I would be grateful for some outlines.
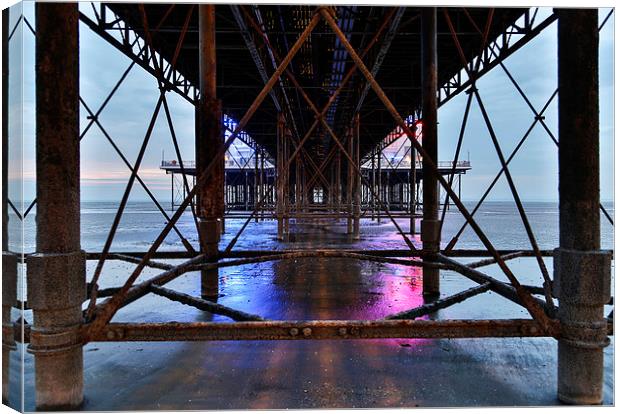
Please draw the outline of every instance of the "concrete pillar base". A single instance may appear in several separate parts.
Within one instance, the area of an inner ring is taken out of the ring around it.
[[[218,245],[221,235],[221,220],[218,218],[199,218],[198,225],[201,236],[202,244],[201,249],[206,257],[206,262],[214,263],[218,261]],[[201,295],[204,299],[218,297],[219,293],[219,269],[208,269],[206,270],[201,270]]]
[[[32,326],[28,351],[34,355],[35,375],[35,397],[37,409],[46,410],[78,409],[83,401],[83,365],[82,342],[79,332],[83,321],[81,305],[86,298],[85,269],[85,254],[81,251],[68,253],[38,253],[27,257],[28,279],[28,301],[33,310],[34,322]]]
[[[570,342],[560,340],[558,344],[558,387],[557,396],[560,401],[566,404],[577,405],[600,405],[603,401],[603,368],[604,366],[602,346],[590,348],[581,346],[575,346]]]
[[[47,351],[43,350],[37,351],[31,346],[28,351],[35,355],[35,372],[36,406],[37,410],[50,411],[79,410],[83,403],[83,353],[81,344],[76,344],[71,348],[63,350]]]
[[[360,219],[359,215],[356,214],[354,217],[353,222],[353,239],[355,240],[359,240],[360,238]]]
[[[586,405],[601,404],[603,400],[603,375],[604,359],[603,350],[609,343],[607,336],[607,321],[604,315],[604,305],[609,302],[611,295],[611,253],[603,251],[584,251],[559,248],[554,251],[554,294],[559,300],[559,308],[558,317],[561,323],[561,330],[558,348],[558,399],[564,403]]]
[[[11,310],[16,300],[17,282],[17,255],[7,252],[3,252],[2,256],[2,348],[2,397],[3,403],[7,403],[10,395],[10,352],[16,349],[16,346],[13,334],[13,325],[11,319]]]
[[[279,215],[277,218],[277,239],[278,241],[282,241],[284,238],[284,224],[282,216]]]
[[[417,234],[416,232],[416,228],[415,219],[411,219],[410,222],[410,229],[409,233],[413,235]]]
[[[421,228],[421,239],[423,243],[423,249],[436,254],[439,250],[439,242],[440,238],[439,233],[439,220],[435,220],[423,219],[420,224]],[[429,297],[437,297],[440,293],[440,274],[439,269],[423,268],[423,295]]]

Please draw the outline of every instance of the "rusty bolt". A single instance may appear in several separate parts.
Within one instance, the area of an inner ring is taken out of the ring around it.
[[[347,334],[347,329],[344,327],[340,327],[338,331],[340,336],[346,336]]]
[[[296,328],[291,328],[289,332],[291,336],[297,336],[299,332],[300,331]]]
[[[304,328],[302,331],[302,332],[305,337],[309,337],[312,333],[312,332],[311,328]]]
[[[359,328],[355,327],[352,327],[350,330],[351,335],[358,335],[359,333]]]
[[[114,331],[113,330],[109,330],[107,333],[107,338],[111,340],[112,339],[114,339],[115,335]]]

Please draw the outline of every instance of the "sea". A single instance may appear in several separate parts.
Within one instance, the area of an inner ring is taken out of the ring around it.
[[[122,218],[113,240],[112,251],[146,251],[166,224],[167,220],[159,209],[151,202],[129,202],[124,210]],[[483,204],[473,217],[497,249],[532,249],[514,202],[490,201]],[[101,252],[118,208],[118,202],[96,202],[88,201],[81,204],[81,248],[88,252]],[[540,249],[555,249],[559,243],[559,221],[558,204],[554,202],[524,202],[524,208]],[[323,240],[330,246],[355,245],[359,248],[406,248],[405,242],[396,232],[394,226],[387,217],[383,217],[381,224],[362,219],[361,241],[355,243],[339,238]],[[292,232],[292,237],[287,243],[275,243],[275,221],[267,220],[256,225],[252,222],[244,232],[248,236],[240,238],[236,247],[240,249],[255,249],[259,246],[285,248],[304,242]],[[36,208],[29,213],[21,228],[21,223],[14,214],[10,218],[10,246],[13,251],[21,251],[20,240],[23,233],[23,251],[27,253],[36,251]],[[461,227],[465,220],[455,206],[449,206],[442,230],[442,246],[451,240]],[[189,210],[180,218],[176,227],[185,238],[197,247],[198,240],[195,225]],[[478,249],[484,247],[469,225],[461,236],[455,248],[468,249]],[[613,249],[613,225],[601,213],[601,249]],[[172,230],[159,250],[183,250],[183,246],[176,232]],[[244,219],[226,219],[227,232],[222,239],[222,243],[229,241],[243,224]],[[409,230],[409,219],[396,219],[405,232]],[[614,203],[603,203],[610,216],[614,216]],[[471,213],[476,203],[464,203]],[[174,212],[168,208],[164,210],[168,216],[172,216]],[[394,234],[390,234],[389,228],[394,229]],[[322,224],[331,224],[325,220]]]

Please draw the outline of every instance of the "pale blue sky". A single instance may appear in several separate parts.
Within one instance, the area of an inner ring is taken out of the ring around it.
[[[133,165],[158,97],[157,83],[153,77],[136,66],[101,115],[100,121]],[[25,29],[19,28],[11,44],[11,137],[19,136],[19,122],[13,122],[23,110],[24,199],[27,205],[34,195],[34,37]],[[523,201],[557,201],[557,149],[543,128],[538,124],[511,165],[511,171]],[[532,122],[534,116],[501,69],[497,67],[477,83],[506,158]],[[130,173],[100,131],[94,125],[82,142],[82,201],[100,200],[119,201]],[[555,22],[540,35],[504,62],[538,110],[557,87],[556,28]],[[80,23],[81,95],[94,112],[131,61]],[[614,15],[601,31],[600,44],[601,200],[613,200],[613,51]],[[465,136],[461,159],[470,157],[473,169],[463,178],[463,200],[477,200],[501,167],[477,105],[474,100]],[[141,176],[162,203],[169,201],[170,179],[158,168],[163,150],[168,158],[176,158],[162,109],[140,170]],[[440,160],[452,160],[467,96],[462,93],[439,110]],[[173,92],[168,97],[182,153],[185,159],[193,159],[193,108]],[[18,199],[20,191],[15,180],[19,174],[20,149],[11,146],[11,198]],[[512,197],[503,178],[489,196],[489,200],[508,200]],[[557,132],[557,97],[546,112],[546,121],[552,131]],[[30,22],[34,24],[33,2],[23,2],[24,12]],[[146,200],[147,196],[136,182],[131,200]],[[11,28],[17,17],[20,5],[12,7]],[[82,129],[86,124],[86,110],[81,111]],[[20,105],[20,84],[23,80],[23,106]],[[601,21],[609,10],[600,10]],[[88,3],[81,3],[82,10],[87,11]],[[549,14],[551,9],[542,9],[541,13]],[[23,61],[23,79],[19,75]],[[20,60],[21,39],[23,55]]]

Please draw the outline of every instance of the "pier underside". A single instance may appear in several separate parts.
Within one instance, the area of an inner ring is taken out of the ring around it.
[[[489,8],[107,4],[36,3],[36,26],[20,19],[36,36],[36,200],[22,210],[3,193],[3,400],[19,405],[17,364],[25,351],[25,409],[175,409],[316,408],[586,404],[613,404],[610,337],[613,333],[612,248],[601,245],[601,221],[613,227],[612,217],[599,200],[598,33],[598,10],[590,10]],[[524,205],[508,166],[537,123],[542,126],[559,151],[559,212],[553,238],[542,241],[534,229],[537,220]],[[91,129],[100,132],[130,171],[130,178],[107,226],[86,234],[80,224],[88,221],[80,201],[80,141]],[[98,117],[133,67],[141,67],[158,81],[159,97],[137,154],[125,155]],[[558,89],[537,109],[502,62],[552,24],[558,28]],[[80,94],[79,31],[93,30],[132,62],[99,108],[89,106]],[[505,149],[475,83],[493,68],[502,69],[532,112],[532,125],[510,154]],[[500,168],[478,203],[461,201],[461,177],[474,166],[463,160],[462,140],[472,105],[478,108]],[[175,158],[160,165],[172,178],[171,208],[164,207],[141,177],[144,158],[158,118],[164,122],[175,150]],[[438,158],[438,108],[462,92],[467,100],[454,154],[444,161]],[[177,93],[195,109],[194,160],[183,160],[168,98]],[[507,182],[514,208],[509,218],[496,219],[498,238],[490,236],[488,214],[477,213],[499,179]],[[36,250],[9,251],[9,206],[12,220],[23,220],[36,208]],[[124,228],[134,188],[141,186],[157,213]],[[557,97],[559,128],[550,129],[543,114]],[[229,149],[238,140],[252,152],[231,164]],[[389,160],[385,149],[407,143],[408,150]],[[2,44],[7,48],[11,32],[5,28]],[[4,153],[9,149],[7,132],[3,131]],[[523,240],[517,249],[503,241]],[[133,239],[118,250],[116,240]],[[4,160],[3,177],[6,183],[9,168]]]

